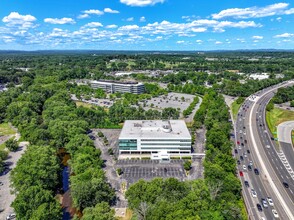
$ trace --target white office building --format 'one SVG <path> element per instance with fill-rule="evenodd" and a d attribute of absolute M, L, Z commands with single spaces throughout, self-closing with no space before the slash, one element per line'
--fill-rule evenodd
<path fill-rule="evenodd" d="M 101 80 L 97 81 L 91 81 L 89 82 L 92 88 L 97 89 L 99 88 L 104 90 L 105 92 L 112 93 L 118 93 L 116 92 L 122 93 L 126 93 L 141 94 L 145 92 L 145 88 L 144 84 L 136 82 L 126 82 L 108 81 Z"/>
<path fill-rule="evenodd" d="M 156 157 L 169 157 L 169 155 L 191 154 L 191 136 L 183 120 L 170 120 L 166 121 L 158 120 L 129 120 L 125 121 L 124 125 L 119 137 L 119 151 L 120 155 L 125 154 L 150 154 L 152 159 L 156 159 Z"/>

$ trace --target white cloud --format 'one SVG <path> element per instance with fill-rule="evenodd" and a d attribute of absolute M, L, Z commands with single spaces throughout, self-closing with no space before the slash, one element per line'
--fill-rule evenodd
<path fill-rule="evenodd" d="M 99 22 L 91 22 L 85 25 L 87 27 L 103 27 L 103 25 Z"/>
<path fill-rule="evenodd" d="M 239 8 L 232 8 L 224 10 L 216 14 L 212 14 L 212 18 L 217 19 L 221 19 L 226 17 L 241 18 L 245 19 L 248 18 L 255 18 L 271 16 L 276 15 L 286 14 L 290 14 L 294 13 L 294 10 L 290 9 L 286 10 L 289 5 L 288 3 L 277 3 L 275 4 L 270 5 L 263 7 L 259 7 Z"/>
<path fill-rule="evenodd" d="M 214 43 L 218 45 L 224 43 L 220 41 L 217 41 Z"/>
<path fill-rule="evenodd" d="M 90 17 L 89 16 L 89 14 L 82 14 L 78 16 L 78 19 L 82 19 Z"/>
<path fill-rule="evenodd" d="M 120 13 L 120 12 L 116 10 L 112 10 L 111 8 L 105 8 L 104 11 L 106 13 L 111 13 L 115 14 Z"/>
<path fill-rule="evenodd" d="M 55 18 L 46 18 L 45 17 L 44 22 L 54 24 L 73 24 L 76 22 L 71 18 L 67 18 L 63 17 L 65 18 L 59 18 L 61 19 Z"/>
<path fill-rule="evenodd" d="M 166 0 L 120 0 L 120 2 L 129 6 L 139 6 L 141 7 L 150 5 L 154 5 L 158 3 L 162 3 Z"/>
<path fill-rule="evenodd" d="M 105 12 L 95 9 L 89 9 L 91 10 L 87 10 L 83 11 L 83 13 L 88 14 L 103 15 L 104 13 Z"/>
<path fill-rule="evenodd" d="M 283 33 L 285 34 L 275 35 L 274 38 L 287 38 L 294 37 L 294 34 L 288 33 Z"/>
<path fill-rule="evenodd" d="M 196 40 L 196 43 L 201 44 L 204 42 L 201 40 Z"/>
<path fill-rule="evenodd" d="M 294 8 L 290 8 L 292 9 L 286 10 L 284 14 L 289 15 L 290 14 L 294 14 Z"/>
<path fill-rule="evenodd" d="M 6 16 L 1 20 L 8 26 L 17 26 L 22 29 L 25 29 L 33 27 L 33 22 L 37 20 L 34 16 L 30 15 L 22 15 L 17 12 L 12 12 L 7 16 Z"/>
<path fill-rule="evenodd" d="M 263 39 L 263 36 L 252 36 L 252 39 L 259 40 Z"/>
<path fill-rule="evenodd" d="M 127 26 L 123 26 L 118 29 L 120 31 L 129 31 L 138 30 L 139 28 L 139 26 L 137 25 L 125 25 Z"/>
<path fill-rule="evenodd" d="M 197 27 L 199 28 L 192 28 L 191 31 L 194 32 L 198 32 L 198 33 L 207 31 L 207 28 L 201 27 Z"/>
<path fill-rule="evenodd" d="M 130 21 L 128 22 L 134 21 L 134 17 L 129 17 L 131 18 L 127 18 L 126 21 Z"/>
<path fill-rule="evenodd" d="M 140 19 L 140 22 L 146 22 L 146 19 L 143 15 Z"/>
<path fill-rule="evenodd" d="M 182 44 L 186 42 L 182 40 L 175 42 L 178 44 Z"/>
<path fill-rule="evenodd" d="M 118 26 L 114 24 L 110 25 L 107 25 L 106 28 L 111 29 L 117 28 Z"/>

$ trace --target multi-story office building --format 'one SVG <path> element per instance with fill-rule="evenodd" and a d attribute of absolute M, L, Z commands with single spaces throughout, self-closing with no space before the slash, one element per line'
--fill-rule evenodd
<path fill-rule="evenodd" d="M 129 120 L 125 121 L 124 125 L 119 137 L 119 154 L 143 154 L 160 155 L 165 154 L 169 155 L 176 154 L 191 154 L 191 136 L 183 120 L 170 120 L 166 121 L 158 120 Z"/>
<path fill-rule="evenodd" d="M 136 82 L 126 82 L 108 81 L 101 80 L 97 81 L 90 81 L 90 84 L 92 88 L 96 89 L 100 88 L 109 93 L 115 93 L 117 92 L 122 93 L 126 93 L 141 94 L 145 92 L 145 88 L 144 84 Z"/>

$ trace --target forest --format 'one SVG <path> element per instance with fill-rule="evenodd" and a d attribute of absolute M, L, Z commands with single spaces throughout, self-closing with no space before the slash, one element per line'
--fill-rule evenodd
<path fill-rule="evenodd" d="M 203 96 L 203 102 L 194 117 L 192 132 L 203 125 L 207 128 L 206 155 L 204 165 L 204 179 L 182 182 L 172 179 L 155 179 L 150 182 L 140 181 L 131 186 L 126 194 L 131 208 L 135 214 L 134 219 L 176 219 L 180 216 L 185 216 L 181 219 L 247 219 L 241 195 L 241 186 L 235 172 L 235 161 L 231 154 L 232 144 L 229 137 L 231 127 L 228 110 L 221 93 L 236 96 L 247 96 L 261 89 L 294 77 L 293 53 L 275 52 L 244 52 L 193 54 L 167 54 L 137 53 L 123 54 L 116 53 L 95 55 L 87 53 L 28 53 L 0 53 L 0 84 L 6 86 L 9 90 L 0 92 L 0 122 L 9 122 L 17 128 L 23 140 L 29 141 L 30 145 L 11 173 L 11 184 L 16 197 L 12 205 L 19 219 L 49 219 L 62 219 L 62 209 L 56 197 L 62 193 L 61 171 L 66 164 L 70 166 L 70 182 L 71 194 L 76 213 L 74 219 L 114 219 L 114 213 L 110 207 L 115 203 L 114 191 L 107 182 L 103 169 L 103 162 L 100 157 L 101 152 L 95 148 L 93 142 L 87 135 L 91 128 L 118 128 L 126 119 L 158 119 L 179 118 L 179 111 L 174 108 L 167 108 L 160 112 L 156 110 L 144 110 L 135 104 L 140 100 L 148 99 L 171 91 Z M 113 94 L 113 98 L 122 97 L 108 109 L 100 107 L 89 108 L 77 105 L 71 98 L 72 94 L 102 98 L 106 95 L 103 91 L 75 85 L 70 81 L 78 79 L 108 79 L 123 80 L 127 77 L 117 77 L 112 74 L 113 71 L 131 71 L 133 70 L 173 70 L 173 73 L 156 76 L 148 76 L 143 73 L 134 73 L 129 77 L 146 83 L 146 94 L 141 95 L 123 94 Z M 280 101 L 293 101 L 292 89 L 285 91 L 279 90 L 276 99 Z M 248 79 L 248 74 L 257 72 L 269 72 L 269 78 L 261 81 Z M 0 172 L 7 154 L 4 150 L 0 150 Z M 198 101 L 196 98 L 185 114 L 188 114 Z M 246 74 L 241 75 L 229 70 L 237 70 Z M 68 154 L 69 160 L 65 162 L 64 153 Z M 166 84 L 166 89 L 159 87 L 160 83 Z M 283 74 L 283 78 L 277 78 L 275 74 Z M 250 61 L 250 57 L 255 57 L 258 61 Z M 21 70 L 28 67 L 27 71 Z"/>

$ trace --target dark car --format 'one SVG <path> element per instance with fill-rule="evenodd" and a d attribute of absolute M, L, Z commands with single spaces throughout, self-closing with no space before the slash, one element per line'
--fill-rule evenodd
<path fill-rule="evenodd" d="M 237 160 L 237 164 L 240 165 L 240 160 Z"/>
<path fill-rule="evenodd" d="M 254 171 L 256 175 L 259 175 L 259 171 L 256 167 L 254 170 Z"/>
<path fill-rule="evenodd" d="M 245 138 L 244 143 L 247 144 L 247 139 L 246 140 Z"/>
<path fill-rule="evenodd" d="M 252 169 L 251 165 L 248 165 L 248 170 L 251 171 L 252 171 Z"/>
<path fill-rule="evenodd" d="M 243 126 L 243 129 L 245 129 L 245 126 Z"/>
<path fill-rule="evenodd" d="M 244 146 L 244 143 L 241 143 L 241 146 Z"/>
<path fill-rule="evenodd" d="M 250 152 L 249 148 L 247 151 L 248 155 Z"/>
<path fill-rule="evenodd" d="M 261 213 L 262 209 L 262 206 L 259 204 L 257 204 L 257 208 L 259 212 L 260 211 Z"/>
<path fill-rule="evenodd" d="M 244 160 L 243 156 L 240 156 L 240 160 L 243 161 Z"/>
<path fill-rule="evenodd" d="M 236 149 L 234 150 L 235 154 L 238 154 L 238 150 Z"/>
<path fill-rule="evenodd" d="M 244 181 L 245 186 L 248 187 L 249 187 L 249 182 L 248 181 Z"/>
<path fill-rule="evenodd" d="M 91 135 L 89 135 L 89 137 L 91 140 L 95 140 L 95 136 Z"/>
<path fill-rule="evenodd" d="M 274 137 L 271 137 L 271 140 L 275 140 Z"/>
<path fill-rule="evenodd" d="M 283 184 L 285 188 L 289 188 L 289 187 L 288 183 L 284 182 L 283 183 Z"/>

